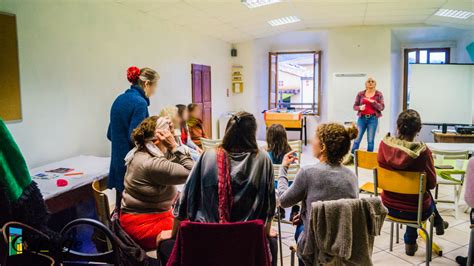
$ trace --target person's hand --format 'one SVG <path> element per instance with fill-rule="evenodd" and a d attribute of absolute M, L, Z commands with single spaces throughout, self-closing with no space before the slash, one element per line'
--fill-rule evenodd
<path fill-rule="evenodd" d="M 296 151 L 291 151 L 286 154 L 285 154 L 283 158 L 282 165 L 285 167 L 289 167 L 290 164 L 294 163 L 297 159 L 296 155 Z"/>
<path fill-rule="evenodd" d="M 364 111 L 366 106 L 364 105 L 366 104 L 363 104 L 359 106 L 360 111 Z"/>
<path fill-rule="evenodd" d="M 172 238 L 172 230 L 164 230 L 160 232 L 157 236 L 156 240 L 157 248 L 161 242 L 167 240 L 168 240 Z"/>
<path fill-rule="evenodd" d="M 174 134 L 172 134 L 170 130 L 156 130 L 155 135 L 157 140 L 160 142 L 170 151 L 174 150 L 177 146 L 177 143 Z"/>
<path fill-rule="evenodd" d="M 278 233 L 272 226 L 269 231 L 268 236 L 271 237 L 275 238 L 278 237 Z"/>
<path fill-rule="evenodd" d="M 302 222 L 301 217 L 299 212 L 298 214 L 297 214 L 294 216 L 292 221 L 291 221 L 293 225 L 298 225 Z"/>

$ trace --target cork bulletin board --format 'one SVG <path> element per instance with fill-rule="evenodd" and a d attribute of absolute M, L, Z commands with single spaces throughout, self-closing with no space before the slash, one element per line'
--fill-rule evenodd
<path fill-rule="evenodd" d="M 6 121 L 17 121 L 22 119 L 20 90 L 19 63 L 17 37 L 16 17 L 12 14 L 2 13 L 0 11 L 0 117 Z"/>

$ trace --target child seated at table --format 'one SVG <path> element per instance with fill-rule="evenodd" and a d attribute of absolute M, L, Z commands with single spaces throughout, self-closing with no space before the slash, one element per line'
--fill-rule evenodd
<path fill-rule="evenodd" d="M 437 211 L 436 206 L 429 190 L 436 188 L 436 175 L 432 154 L 425 143 L 414 141 L 420 131 L 422 126 L 421 119 L 417 111 L 409 109 L 399 114 L 397 121 L 398 137 L 392 137 L 387 135 L 382 141 L 379 147 L 378 156 L 378 162 L 380 167 L 391 170 L 406 171 L 417 171 L 426 173 L 426 183 L 427 189 L 424 196 L 423 205 L 422 219 L 425 220 L 434 212 L 434 224 L 436 228 L 436 234 L 440 235 L 444 234 L 444 229 L 448 228 L 448 223 L 443 220 Z M 400 219 L 413 220 L 417 220 L 418 199 L 418 195 L 401 194 L 392 192 L 384 191 L 381 195 L 382 201 L 389 211 L 389 215 Z M 407 227 L 404 237 L 406 255 L 413 256 L 418 248 L 416 241 L 418 235 L 417 228 Z"/>

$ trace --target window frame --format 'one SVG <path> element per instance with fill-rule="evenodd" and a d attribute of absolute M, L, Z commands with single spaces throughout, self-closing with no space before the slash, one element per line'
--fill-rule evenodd
<path fill-rule="evenodd" d="M 321 114 L 321 59 L 322 51 L 318 50 L 319 51 L 302 51 L 280 52 L 269 52 L 269 63 L 268 67 L 269 75 L 268 82 L 269 80 L 268 89 L 268 108 L 272 110 L 272 104 L 274 104 L 274 107 L 279 107 L 278 98 L 278 56 L 286 54 L 313 54 L 315 59 L 313 62 L 313 84 L 314 96 L 317 95 L 317 102 L 315 96 L 312 101 L 313 102 L 294 104 L 297 105 L 305 105 L 309 104 L 313 107 L 308 109 L 312 111 L 306 115 L 311 115 L 320 116 Z M 272 103 L 271 95 L 272 93 L 272 79 L 273 77 L 275 80 L 275 88 L 273 88 L 275 92 L 275 98 Z M 272 60 L 272 56 L 275 56 L 275 74 L 272 78 Z M 318 83 L 314 82 L 314 78 L 316 77 L 316 71 L 318 71 Z M 316 68 L 316 54 L 318 59 Z M 315 90 L 317 85 L 317 91 Z M 317 107 L 316 109 L 315 104 Z"/>
<path fill-rule="evenodd" d="M 408 90 L 408 64 L 409 66 L 408 57 L 409 53 L 414 52 L 416 52 L 416 60 L 415 64 L 430 64 L 430 53 L 435 52 L 445 52 L 446 56 L 446 60 L 445 64 L 450 64 L 450 58 L 451 48 L 449 47 L 440 47 L 438 48 L 405 48 L 404 51 L 404 56 L 403 67 L 404 65 L 403 74 L 403 110 L 407 110 Z M 420 51 L 424 51 L 425 49 L 427 52 L 427 59 L 426 63 L 421 63 L 419 62 L 420 58 Z"/>

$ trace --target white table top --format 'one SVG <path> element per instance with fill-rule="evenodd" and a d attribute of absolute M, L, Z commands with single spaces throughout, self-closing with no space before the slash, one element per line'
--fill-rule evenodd
<path fill-rule="evenodd" d="M 91 183 L 95 180 L 101 179 L 108 176 L 110 164 L 110 157 L 101 157 L 80 155 L 80 156 L 73 157 L 62 161 L 52 163 L 39 167 L 30 170 L 30 174 L 32 178 L 37 184 L 45 200 L 49 199 L 66 192 L 82 186 Z M 70 176 L 64 176 L 64 174 L 57 174 L 47 173 L 49 176 L 56 175 L 56 177 L 49 179 L 43 179 L 33 176 L 40 173 L 46 173 L 43 171 L 51 170 L 57 168 L 71 168 L 75 170 L 71 172 L 82 172 L 84 175 Z M 63 187 L 58 187 L 56 183 L 59 178 L 66 179 L 69 184 Z"/>
<path fill-rule="evenodd" d="M 474 153 L 474 143 L 426 143 L 429 148 L 431 149 L 447 151 L 460 151 L 467 150 L 471 153 Z"/>

